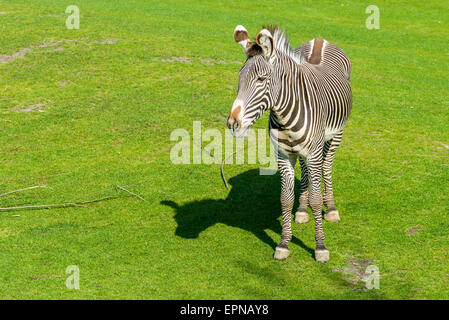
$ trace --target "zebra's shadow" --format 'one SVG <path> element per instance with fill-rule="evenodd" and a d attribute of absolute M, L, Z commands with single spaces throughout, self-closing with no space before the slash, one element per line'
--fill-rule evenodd
<path fill-rule="evenodd" d="M 272 175 L 259 175 L 259 169 L 249 170 L 230 179 L 231 190 L 226 199 L 205 199 L 191 202 L 181 205 L 169 200 L 161 201 L 161 204 L 169 206 L 176 210 L 175 217 L 177 224 L 175 235 L 183 238 L 192 239 L 197 238 L 201 232 L 217 223 L 221 223 L 251 232 L 259 239 L 273 248 L 278 244 L 267 234 L 266 230 L 270 230 L 280 235 L 282 230 L 279 218 L 281 214 L 280 199 L 280 178 L 279 173 Z M 314 250 L 306 245 L 299 239 L 293 235 L 291 243 L 298 245 L 308 252 L 313 256 Z M 299 181 L 296 181 L 296 186 L 299 186 Z"/>

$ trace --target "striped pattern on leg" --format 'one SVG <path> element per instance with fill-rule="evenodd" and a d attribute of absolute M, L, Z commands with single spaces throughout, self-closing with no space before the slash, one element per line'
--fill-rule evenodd
<path fill-rule="evenodd" d="M 292 238 L 291 223 L 291 217 L 294 201 L 294 181 L 295 183 L 294 166 L 297 158 L 296 155 L 292 155 L 288 158 L 283 158 L 279 157 L 277 160 L 281 178 L 281 196 L 282 218 L 282 227 L 281 242 L 276 248 L 275 254 L 274 258 L 279 260 L 287 258 L 289 254 L 288 244 Z"/>
<path fill-rule="evenodd" d="M 326 210 L 325 217 L 326 221 L 335 222 L 341 221 L 340 220 L 339 214 L 335 206 L 332 185 L 332 178 L 331 176 L 334 157 L 336 151 L 341 142 L 342 136 L 342 131 L 333 138 L 333 139 L 326 142 L 324 147 L 323 154 L 323 183 L 324 187 L 323 189 L 324 193 L 323 198 L 324 205 L 326 206 Z"/>
<path fill-rule="evenodd" d="M 307 163 L 309 175 L 309 203 L 312 209 L 315 222 L 315 238 L 316 242 L 315 259 L 320 262 L 327 262 L 329 259 L 329 252 L 326 248 L 324 244 L 325 238 L 322 225 L 322 217 L 321 217 L 323 201 L 321 191 L 321 181 L 322 159 L 322 150 L 319 150 L 311 155 L 307 160 Z"/>
<path fill-rule="evenodd" d="M 301 157 L 299 157 L 299 161 L 301 166 L 301 178 L 300 189 L 299 202 L 299 206 L 298 210 L 295 215 L 295 222 L 300 223 L 307 223 L 309 220 L 309 215 L 307 211 L 308 205 L 309 204 L 308 197 L 308 187 L 309 183 L 308 172 L 307 166 L 305 160 Z"/>

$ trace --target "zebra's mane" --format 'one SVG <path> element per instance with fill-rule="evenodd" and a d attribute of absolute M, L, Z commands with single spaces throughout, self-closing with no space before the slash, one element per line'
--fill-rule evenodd
<path fill-rule="evenodd" d="M 266 26 L 264 24 L 263 28 L 269 30 L 273 37 L 274 44 L 274 48 L 278 51 L 279 51 L 285 54 L 291 58 L 297 63 L 300 64 L 304 63 L 304 57 L 302 57 L 300 53 L 296 53 L 290 46 L 289 40 L 287 36 L 283 30 L 279 30 L 277 25 L 273 26 L 272 25 Z"/>

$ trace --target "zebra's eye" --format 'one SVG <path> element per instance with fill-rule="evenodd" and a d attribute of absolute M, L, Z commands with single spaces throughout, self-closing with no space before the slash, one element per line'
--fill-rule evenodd
<path fill-rule="evenodd" d="M 262 82 L 266 80 L 266 77 L 263 77 L 261 76 L 257 78 L 257 80 L 258 82 Z"/>

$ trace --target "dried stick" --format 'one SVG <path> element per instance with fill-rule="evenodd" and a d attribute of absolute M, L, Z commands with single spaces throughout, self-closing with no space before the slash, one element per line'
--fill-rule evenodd
<path fill-rule="evenodd" d="M 229 187 L 224 174 L 224 167 L 223 169 L 226 160 L 229 159 L 229 158 L 234 156 L 234 153 L 235 155 L 237 151 L 234 152 L 223 160 L 221 166 L 221 176 L 225 185 L 225 186 L 229 191 Z"/>
<path fill-rule="evenodd" d="M 108 200 L 117 198 L 120 196 L 108 196 L 101 198 L 87 201 L 75 202 L 57 204 L 39 205 L 22 206 L 10 207 L 6 207 L 0 208 L 0 211 L 10 211 L 14 210 L 33 209 L 42 209 L 46 208 L 49 209 L 53 208 L 74 207 L 86 207 L 85 204 L 95 203 L 96 202 Z"/>
<path fill-rule="evenodd" d="M 223 160 L 221 164 L 221 176 L 226 188 L 229 190 L 229 187 L 226 180 L 224 173 L 224 169 L 223 167 L 226 160 L 234 155 L 237 152 L 233 152 L 233 153 Z M 212 154 L 206 149 L 204 148 L 202 144 L 201 143 L 201 148 L 204 152 L 205 151 L 213 158 Z"/>
<path fill-rule="evenodd" d="M 147 202 L 147 200 L 146 200 L 142 197 L 137 194 L 132 192 L 121 186 L 117 185 L 116 187 L 136 197 L 144 201 L 145 202 Z"/>
<path fill-rule="evenodd" d="M 6 193 L 0 194 L 0 197 L 6 196 L 11 194 L 27 190 L 38 188 L 44 188 L 48 186 L 45 185 L 36 185 L 38 186 L 34 186 L 25 188 L 12 191 Z"/>

